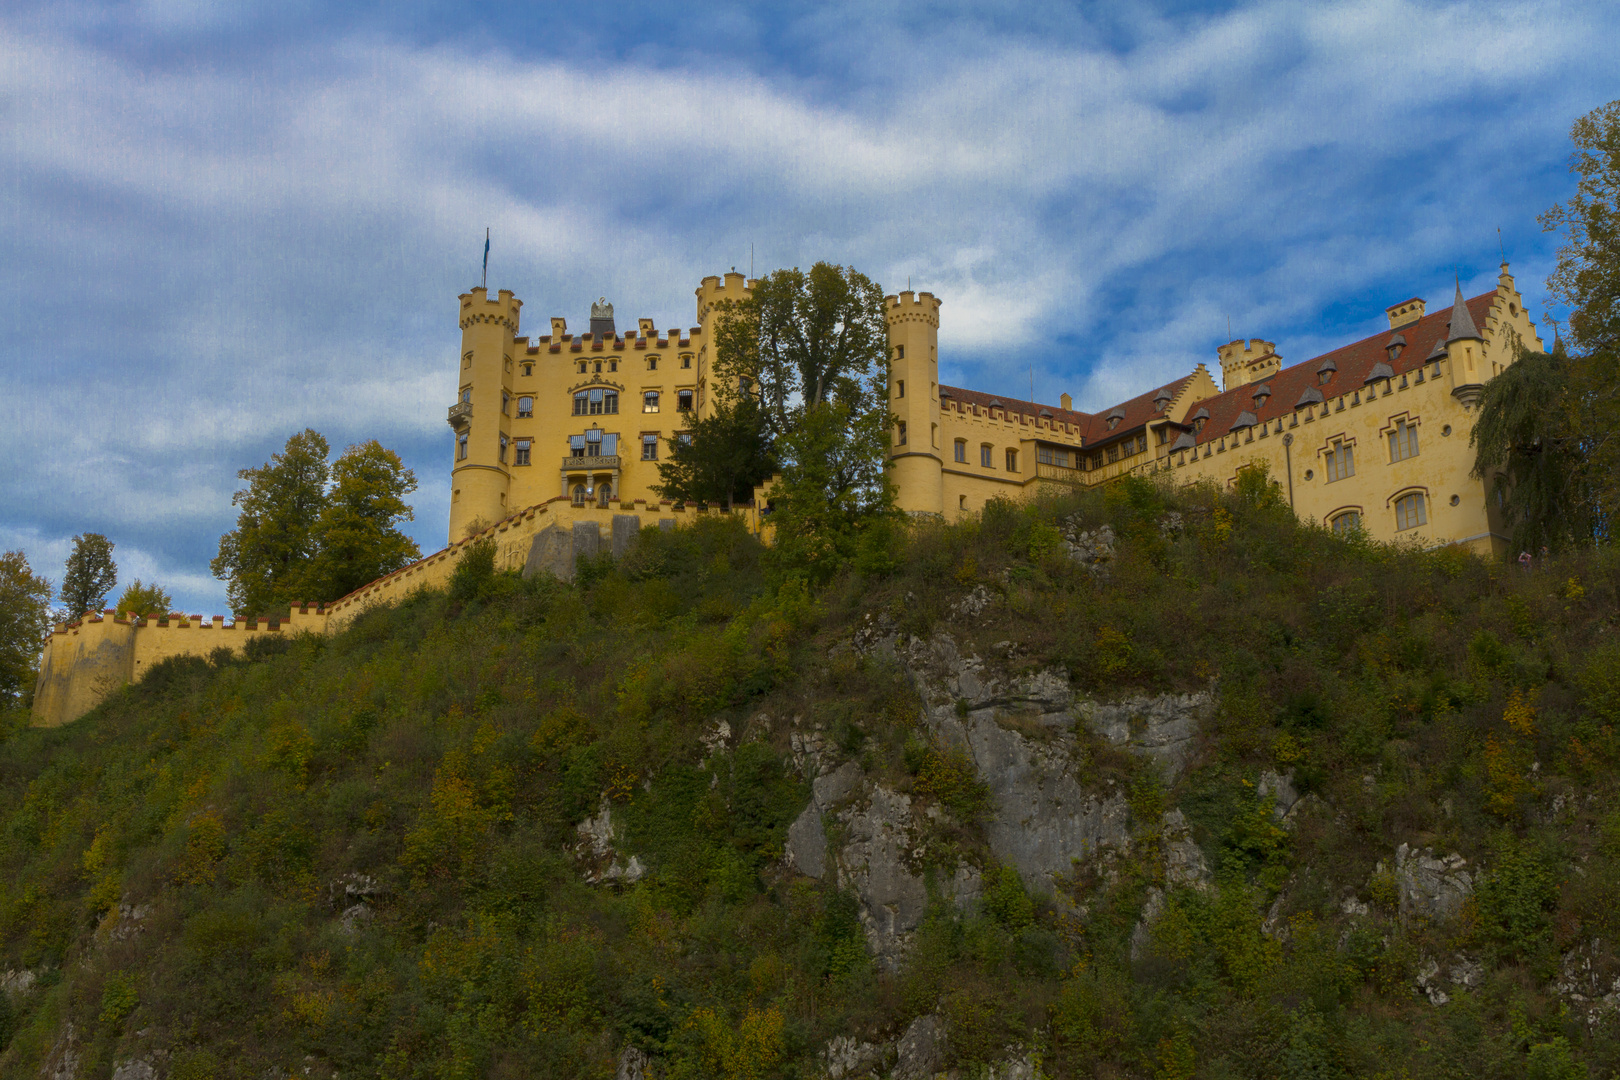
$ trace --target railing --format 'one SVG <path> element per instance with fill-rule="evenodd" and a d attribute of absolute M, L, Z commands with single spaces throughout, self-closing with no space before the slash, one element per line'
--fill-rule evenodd
<path fill-rule="evenodd" d="M 585 471 L 605 469 L 617 469 L 620 465 L 620 457 L 616 455 L 610 456 L 570 456 L 562 458 L 562 469 L 569 471 Z"/>
<path fill-rule="evenodd" d="M 470 402 L 459 401 L 448 409 L 447 422 L 453 427 L 460 428 L 469 424 L 472 414 L 472 406 Z"/>
<path fill-rule="evenodd" d="M 1085 484 L 1087 480 L 1085 474 L 1079 469 L 1061 466 L 1037 461 L 1036 472 L 1037 478 L 1055 480 L 1076 484 Z"/>

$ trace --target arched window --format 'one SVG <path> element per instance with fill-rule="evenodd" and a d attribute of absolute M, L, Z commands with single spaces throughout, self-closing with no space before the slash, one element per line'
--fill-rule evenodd
<path fill-rule="evenodd" d="M 1330 526 L 1335 535 L 1346 536 L 1358 530 L 1361 525 L 1361 511 L 1352 509 L 1344 511 L 1330 518 Z"/>
<path fill-rule="evenodd" d="M 607 508 L 612 494 L 611 485 L 607 483 L 602 483 L 597 486 L 597 504 L 599 508 Z"/>
<path fill-rule="evenodd" d="M 572 496 L 572 501 L 574 506 L 584 506 L 586 501 L 586 489 L 584 484 L 577 484 L 573 487 Z"/>
<path fill-rule="evenodd" d="M 980 463 L 982 467 L 989 468 L 993 468 L 993 449 L 991 445 L 987 443 L 981 445 Z"/>
<path fill-rule="evenodd" d="M 1412 529 L 1426 524 L 1426 500 L 1423 492 L 1411 492 L 1395 499 L 1394 506 L 1397 531 Z"/>
<path fill-rule="evenodd" d="M 1417 455 L 1419 451 L 1417 425 L 1405 418 L 1396 421 L 1394 427 L 1389 433 L 1390 461 L 1394 463 Z"/>
<path fill-rule="evenodd" d="M 1018 472 L 1018 450 L 1008 448 L 1005 453 L 1006 470 L 1013 473 Z"/>
<path fill-rule="evenodd" d="M 1345 479 L 1355 474 L 1354 459 L 1354 447 L 1342 441 L 1334 441 L 1330 445 L 1325 457 L 1326 461 L 1325 478 L 1328 483 Z"/>
<path fill-rule="evenodd" d="M 954 461 L 961 463 L 966 463 L 966 441 L 962 439 L 958 439 L 954 441 Z"/>

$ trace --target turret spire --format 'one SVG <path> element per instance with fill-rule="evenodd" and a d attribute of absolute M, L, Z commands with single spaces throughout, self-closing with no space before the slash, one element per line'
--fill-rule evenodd
<path fill-rule="evenodd" d="M 1460 279 L 1457 280 L 1454 303 L 1451 317 L 1449 334 L 1446 340 L 1448 345 L 1456 341 L 1469 339 L 1484 341 L 1478 332 L 1466 305 L 1460 286 Z"/>

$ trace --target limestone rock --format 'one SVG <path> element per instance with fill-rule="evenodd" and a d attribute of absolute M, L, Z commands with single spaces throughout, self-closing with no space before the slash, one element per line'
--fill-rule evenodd
<path fill-rule="evenodd" d="M 838 886 L 853 890 L 858 899 L 862 924 L 870 948 L 880 966 L 890 970 L 897 968 L 925 911 L 928 897 L 923 879 L 909 865 L 911 814 L 909 797 L 880 786 L 872 786 L 867 804 L 850 806 L 838 815 L 848 837 L 836 860 Z"/>
<path fill-rule="evenodd" d="M 608 796 L 604 791 L 600 799 L 598 814 L 580 823 L 575 829 L 581 840 L 575 846 L 575 853 L 586 865 L 585 880 L 593 885 L 611 881 L 635 882 L 645 875 L 645 868 L 634 854 L 626 862 L 621 864 L 612 845 L 615 833 Z"/>
<path fill-rule="evenodd" d="M 1294 785 L 1292 772 L 1285 775 L 1272 770 L 1263 771 L 1256 788 L 1261 797 L 1270 797 L 1273 802 L 1273 816 L 1280 821 L 1286 819 L 1302 799 Z"/>
<path fill-rule="evenodd" d="M 1041 1056 L 1033 1052 L 1015 1049 L 1005 1059 L 987 1068 L 986 1080 L 1042 1080 L 1041 1063 Z"/>
<path fill-rule="evenodd" d="M 893 1080 L 929 1080 L 944 1062 L 949 1049 L 944 1021 L 939 1017 L 931 1014 L 919 1017 L 910 1024 L 897 1045 L 897 1062 L 891 1075 Z"/>
<path fill-rule="evenodd" d="M 1209 889 L 1211 873 L 1201 849 L 1192 838 L 1190 829 L 1181 810 L 1175 809 L 1164 813 L 1161 824 L 1161 831 L 1165 881 L 1168 887 L 1186 886 L 1202 891 Z"/>
<path fill-rule="evenodd" d="M 1554 990 L 1575 1007 L 1575 1011 L 1584 1014 L 1589 1028 L 1594 1027 L 1607 1017 L 1620 1011 L 1620 960 L 1604 950 L 1602 941 L 1593 938 L 1562 955 L 1559 977 L 1554 981 Z"/>
<path fill-rule="evenodd" d="M 103 916 L 96 930 L 96 937 L 104 943 L 113 943 L 128 940 L 145 931 L 144 922 L 152 910 L 151 904 L 133 904 L 126 902 L 121 902 Z"/>
<path fill-rule="evenodd" d="M 845 1035 L 835 1037 L 829 1041 L 823 1051 L 823 1058 L 829 1080 L 852 1080 L 876 1075 L 888 1054 L 888 1050 L 883 1046 L 858 1040 L 852 1036 Z"/>
<path fill-rule="evenodd" d="M 1439 963 L 1432 959 L 1425 959 L 1419 966 L 1416 973 L 1417 988 L 1427 997 L 1431 1005 L 1438 1007 L 1448 1003 L 1451 996 L 1443 989 Z"/>
<path fill-rule="evenodd" d="M 1102 575 L 1114 558 L 1116 537 L 1112 527 L 1106 524 L 1095 530 L 1082 530 L 1077 517 L 1070 517 L 1061 529 L 1064 540 L 1064 549 L 1069 558 L 1094 574 Z"/>
<path fill-rule="evenodd" d="M 986 585 L 980 583 L 950 607 L 952 615 L 958 617 L 974 617 L 979 615 L 993 603 L 995 596 Z"/>
<path fill-rule="evenodd" d="M 633 1046 L 626 1046 L 619 1055 L 615 1080 L 645 1080 L 651 1060 L 645 1053 Z"/>
<path fill-rule="evenodd" d="M 357 902 L 366 903 L 386 894 L 388 888 L 371 875 L 355 872 L 342 874 L 328 885 L 329 901 L 333 907 L 346 907 Z"/>
<path fill-rule="evenodd" d="M 1153 697 L 1135 697 L 1112 703 L 1081 702 L 1075 711 L 1090 730 L 1111 743 L 1156 761 L 1160 766 L 1167 782 L 1174 782 L 1190 759 L 1200 722 L 1212 713 L 1215 702 L 1212 691 L 1205 690 L 1187 694 L 1166 694 Z"/>
<path fill-rule="evenodd" d="M 732 730 L 729 722 L 724 719 L 718 719 L 710 730 L 701 736 L 700 740 L 707 754 L 712 755 L 721 750 L 725 749 L 732 736 Z"/>
<path fill-rule="evenodd" d="M 1437 859 L 1429 848 L 1418 852 L 1403 842 L 1396 851 L 1394 874 L 1398 893 L 1398 911 L 1403 922 L 1415 919 L 1444 919 L 1456 915 L 1473 891 L 1472 876 L 1466 871 L 1467 861 L 1459 854 L 1455 853 Z"/>
<path fill-rule="evenodd" d="M 812 783 L 813 801 L 824 811 L 844 802 L 859 790 L 864 775 L 857 762 L 851 760 L 845 762 L 833 771 L 816 777 Z"/>
<path fill-rule="evenodd" d="M 344 934 L 353 935 L 372 920 L 373 914 L 372 910 L 366 903 L 358 903 L 346 909 L 341 913 L 338 919 L 339 928 Z"/>
<path fill-rule="evenodd" d="M 1151 946 L 1151 934 L 1153 925 L 1162 914 L 1164 907 L 1164 892 L 1155 887 L 1149 889 L 1138 921 L 1131 934 L 1130 957 L 1133 962 L 1141 959 L 1148 954 Z"/>
<path fill-rule="evenodd" d="M 789 827 L 784 851 L 788 864 L 806 876 L 818 879 L 825 877 L 827 867 L 826 851 L 827 841 L 820 811 L 813 799 Z"/>
<path fill-rule="evenodd" d="M 111 1080 L 156 1080 L 157 1073 L 153 1065 L 145 1059 L 134 1059 L 117 1064 L 114 1068 Z"/>
<path fill-rule="evenodd" d="M 66 1022 L 46 1058 L 40 1073 L 41 1080 L 77 1080 L 79 1069 L 79 1054 L 77 1048 L 76 1030 L 72 1022 Z"/>
<path fill-rule="evenodd" d="M 20 996 L 29 992 L 33 987 L 37 979 L 35 972 L 27 969 L 9 969 L 0 973 L 0 991 L 12 996 Z"/>

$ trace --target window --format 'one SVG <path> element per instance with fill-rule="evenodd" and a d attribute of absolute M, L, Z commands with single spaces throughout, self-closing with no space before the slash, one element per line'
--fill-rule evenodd
<path fill-rule="evenodd" d="M 594 363 L 594 373 L 602 373 L 602 361 L 597 359 Z"/>
<path fill-rule="evenodd" d="M 896 360 L 902 360 L 905 358 L 905 350 L 904 345 L 896 345 Z"/>
<path fill-rule="evenodd" d="M 502 393 L 502 402 L 501 411 L 503 415 L 510 415 L 509 411 L 510 401 L 510 395 L 504 391 Z"/>
<path fill-rule="evenodd" d="M 905 385 L 904 380 L 896 380 L 896 397 L 903 399 L 905 396 Z"/>
<path fill-rule="evenodd" d="M 609 360 L 609 368 L 610 372 L 616 372 L 618 361 L 615 357 Z"/>
<path fill-rule="evenodd" d="M 1156 440 L 1156 445 L 1163 446 L 1167 440 L 1167 433 L 1168 429 L 1164 427 L 1155 428 Z"/>
<path fill-rule="evenodd" d="M 1416 456 L 1419 451 L 1416 425 L 1404 418 L 1397 421 L 1394 428 L 1389 435 L 1390 459 L 1392 463 Z"/>
<path fill-rule="evenodd" d="M 578 365 L 578 373 L 583 374 L 587 373 L 587 363 L 581 360 Z"/>
<path fill-rule="evenodd" d="M 899 421 L 898 426 L 897 444 L 903 446 L 907 444 L 908 434 L 907 429 L 907 425 L 905 421 Z"/>
<path fill-rule="evenodd" d="M 1006 449 L 1005 456 L 1006 470 L 1010 472 L 1018 472 L 1018 451 L 1014 449 Z"/>
<path fill-rule="evenodd" d="M 961 463 L 966 463 L 966 441 L 958 438 L 954 443 L 954 461 Z"/>
<path fill-rule="evenodd" d="M 692 365 L 692 357 L 689 355 L 684 355 L 681 357 L 682 363 L 681 365 L 683 369 L 690 369 Z"/>
<path fill-rule="evenodd" d="M 531 446 L 531 441 L 527 439 L 518 439 L 515 446 L 514 464 L 518 466 L 530 466 Z"/>
<path fill-rule="evenodd" d="M 463 368 L 470 368 L 472 363 L 473 353 L 468 351 L 464 356 Z"/>
<path fill-rule="evenodd" d="M 657 371 L 658 357 L 655 355 L 647 357 L 647 371 Z"/>
<path fill-rule="evenodd" d="M 1326 458 L 1325 478 L 1328 483 L 1345 479 L 1355 474 L 1353 452 L 1353 446 L 1337 441 L 1330 445 Z"/>
<path fill-rule="evenodd" d="M 659 413 L 660 395 L 658 391 L 648 391 L 644 393 L 643 413 Z"/>
<path fill-rule="evenodd" d="M 472 388 L 468 386 L 463 388 L 460 393 L 460 401 L 464 403 L 470 403 L 472 394 Z"/>
<path fill-rule="evenodd" d="M 597 488 L 598 508 L 607 508 L 612 494 L 611 485 L 607 483 L 601 483 Z"/>
<path fill-rule="evenodd" d="M 1420 492 L 1413 492 L 1398 499 L 1395 503 L 1396 527 L 1398 531 L 1414 528 L 1426 524 L 1426 511 L 1424 495 Z"/>
<path fill-rule="evenodd" d="M 457 460 L 465 460 L 468 456 L 469 434 L 464 432 L 457 437 Z"/>
<path fill-rule="evenodd" d="M 577 484 L 573 487 L 572 494 L 572 501 L 574 506 L 584 506 L 586 499 L 586 490 L 584 484 Z"/>
<path fill-rule="evenodd" d="M 1118 461 L 1120 456 L 1120 447 L 1118 443 L 1108 446 L 1106 459 L 1109 464 L 1114 463 Z"/>
<path fill-rule="evenodd" d="M 529 377 L 533 375 L 533 364 L 529 363 L 525 363 L 523 366 L 523 374 L 525 377 Z"/>
<path fill-rule="evenodd" d="M 641 460 L 648 461 L 657 461 L 658 437 L 655 433 L 642 436 Z"/>
<path fill-rule="evenodd" d="M 982 467 L 993 468 L 992 454 L 993 450 L 989 444 L 981 444 L 980 463 Z"/>
<path fill-rule="evenodd" d="M 679 390 L 677 393 L 677 408 L 678 412 L 691 412 L 693 403 L 693 390 Z"/>
<path fill-rule="evenodd" d="M 597 415 L 618 413 L 618 393 L 612 390 L 593 389 L 577 392 L 574 396 L 573 415 Z"/>
<path fill-rule="evenodd" d="M 532 418 L 533 414 L 533 402 L 534 400 L 532 396 L 522 396 L 518 398 L 517 418 Z"/>
<path fill-rule="evenodd" d="M 506 463 L 507 459 L 508 437 L 504 434 L 499 437 L 499 442 L 498 459 L 500 463 Z"/>
<path fill-rule="evenodd" d="M 1348 511 L 1334 517 L 1330 522 L 1332 530 L 1336 535 L 1347 536 L 1360 528 L 1360 514 L 1356 511 Z"/>
<path fill-rule="evenodd" d="M 1043 464 L 1054 465 L 1065 468 L 1069 467 L 1069 454 L 1067 450 L 1042 445 L 1037 449 L 1037 461 Z"/>

